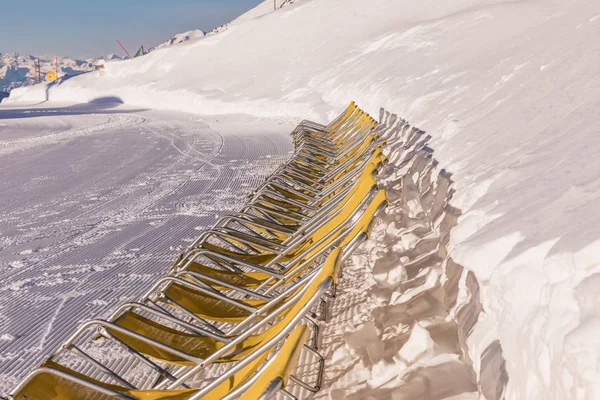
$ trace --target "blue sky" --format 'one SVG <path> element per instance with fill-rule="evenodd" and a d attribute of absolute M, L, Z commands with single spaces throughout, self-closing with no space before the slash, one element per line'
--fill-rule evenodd
<path fill-rule="evenodd" d="M 0 1 L 0 53 L 13 52 L 38 55 L 51 54 L 79 57 L 87 57 L 112 53 L 122 54 L 116 42 L 118 38 L 130 52 L 135 52 L 140 45 L 150 47 L 166 40 L 174 34 L 194 29 L 209 30 L 229 21 L 262 2 L 262 0 L 68 0 L 50 1 L 46 0 L 8 1 Z"/>

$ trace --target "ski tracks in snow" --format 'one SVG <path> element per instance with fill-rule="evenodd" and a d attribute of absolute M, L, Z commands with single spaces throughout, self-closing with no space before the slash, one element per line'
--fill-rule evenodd
<path fill-rule="evenodd" d="M 99 124 L 88 127 L 71 129 L 59 132 L 50 132 L 44 135 L 29 137 L 25 137 L 13 140 L 0 140 L 0 155 L 7 154 L 14 152 L 26 150 L 34 147 L 55 144 L 59 142 L 73 139 L 77 137 L 87 136 L 108 131 L 113 131 L 135 125 L 139 125 L 146 122 L 146 118 L 134 115 L 116 115 L 108 115 L 106 121 Z"/>
<path fill-rule="evenodd" d="M 203 230 L 213 225 L 217 217 L 240 207 L 250 189 L 256 186 L 290 155 L 291 143 L 288 134 L 294 126 L 254 121 L 236 116 L 224 117 L 210 127 L 195 116 L 151 111 L 135 113 L 114 111 L 104 114 L 69 115 L 63 131 L 40 132 L 24 137 L 17 132 L 23 126 L 22 119 L 6 119 L 11 139 L 3 141 L 0 130 L 0 305 L 0 392 L 10 390 L 28 371 L 59 346 L 85 319 L 106 316 L 118 305 L 139 297 L 166 269 L 179 253 Z M 50 117 L 36 119 L 42 122 Z"/>

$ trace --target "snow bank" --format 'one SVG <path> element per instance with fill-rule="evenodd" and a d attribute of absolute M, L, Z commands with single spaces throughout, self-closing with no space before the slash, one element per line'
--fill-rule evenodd
<path fill-rule="evenodd" d="M 332 359 L 332 371 L 328 371 L 322 396 L 334 399 L 353 399 L 372 398 L 397 400 L 438 399 L 459 396 L 463 399 L 472 398 L 480 391 L 489 399 L 500 399 L 506 383 L 503 360 L 496 357 L 490 359 L 498 362 L 485 362 L 485 367 L 494 373 L 477 378 L 465 342 L 482 308 L 471 307 L 479 301 L 477 293 L 465 287 L 470 273 L 452 260 L 448 253 L 449 233 L 456 224 L 460 212 L 450 204 L 453 192 L 449 174 L 439 167 L 427 145 L 430 136 L 393 115 L 386 114 L 380 133 L 387 141 L 386 153 L 390 163 L 380 173 L 379 182 L 388 192 L 389 205 L 386 214 L 373 230 L 370 240 L 352 257 L 349 265 L 345 265 L 338 286 L 331 323 L 324 335 L 326 358 Z"/>
<path fill-rule="evenodd" d="M 600 3 L 596 0 L 503 1 L 463 0 L 442 3 L 431 0 L 302 0 L 271 13 L 230 26 L 227 30 L 194 42 L 153 52 L 142 58 L 108 64 L 103 77 L 89 74 L 64 81 L 46 91 L 43 87 L 12 91 L 10 101 L 47 99 L 85 102 L 112 96 L 134 105 L 207 113 L 241 112 L 263 116 L 296 116 L 326 119 L 354 99 L 371 114 L 383 105 L 432 134 L 432 145 L 441 164 L 454 173 L 455 189 L 454 205 L 464 212 L 453 231 L 450 246 L 451 256 L 479 279 L 482 312 L 467 343 L 475 365 L 501 347 L 508 376 L 507 397 L 521 399 L 600 398 L 600 368 L 598 363 L 600 322 L 596 305 L 600 267 L 599 149 L 598 140 L 600 85 Z"/>

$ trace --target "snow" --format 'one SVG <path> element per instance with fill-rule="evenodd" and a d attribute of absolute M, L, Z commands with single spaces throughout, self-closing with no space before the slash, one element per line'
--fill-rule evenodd
<path fill-rule="evenodd" d="M 201 30 L 192 30 L 183 33 L 177 34 L 172 37 L 168 40 L 158 45 L 151 50 L 167 47 L 188 41 L 189 40 L 195 40 L 203 37 L 207 34 Z"/>
<path fill-rule="evenodd" d="M 358 250 L 345 267 L 337 288 L 331 323 L 326 328 L 323 336 L 325 357 L 334 364 L 326 374 L 323 393 L 319 393 L 318 398 L 354 399 L 362 398 L 411 399 L 470 398 L 478 391 L 485 394 L 486 387 L 504 383 L 501 376 L 476 380 L 464 341 L 469 335 L 469 322 L 478 315 L 467 308 L 471 300 L 463 301 L 465 292 L 461 285 L 462 267 L 454 263 L 448 253 L 449 234 L 460 212 L 449 204 L 453 193 L 452 182 L 449 175 L 440 168 L 426 145 L 430 137 L 396 117 L 387 115 L 382 126 L 387 126 L 380 134 L 386 139 L 389 164 L 379 174 L 380 186 L 388 191 L 389 204 L 386 213 L 375 227 L 369 240 Z M 496 373 L 501 368 L 492 368 Z"/>
<path fill-rule="evenodd" d="M 285 120 L 266 120 L 242 115 L 202 116 L 170 112 L 148 111 L 113 103 L 78 105 L 51 105 L 0 107 L 0 194 L 0 392 L 8 391 L 72 333 L 82 320 L 106 314 L 117 305 L 134 300 L 149 288 L 198 233 L 212 226 L 217 216 L 236 210 L 243 204 L 247 191 L 254 187 L 288 156 L 291 149 L 289 133 L 295 125 Z"/>
<path fill-rule="evenodd" d="M 592 399 L 600 397 L 600 367 L 598 363 L 600 321 L 597 309 L 600 266 L 600 194 L 598 134 L 600 87 L 600 3 L 595 0 L 504 1 L 468 0 L 441 3 L 428 0 L 299 0 L 274 12 L 266 12 L 271 1 L 265 1 L 254 13 L 214 34 L 132 60 L 108 63 L 104 75 L 86 74 L 55 85 L 12 90 L 9 104 L 50 100 L 86 102 L 106 98 L 118 99 L 129 106 L 211 114 L 245 113 L 259 117 L 310 118 L 326 122 L 352 100 L 375 116 L 382 105 L 432 135 L 430 144 L 441 167 L 454 174 L 452 206 L 462 211 L 447 248 L 454 262 L 466 268 L 457 279 L 460 289 L 453 315 L 469 326 L 465 348 L 476 373 L 480 392 L 493 399 L 495 391 L 485 384 L 489 366 L 503 358 L 508 379 L 504 395 L 512 399 Z M 409 276 L 388 255 L 389 260 L 379 261 L 375 281 L 401 282 Z M 422 377 L 447 368 L 463 372 L 463 361 L 445 356 L 437 364 L 412 373 Z M 366 372 L 377 374 L 381 367 L 376 364 Z M 407 245 L 416 238 L 405 237 Z M 394 299 L 404 301 L 401 292 Z M 440 283 L 448 273 L 441 272 Z"/>

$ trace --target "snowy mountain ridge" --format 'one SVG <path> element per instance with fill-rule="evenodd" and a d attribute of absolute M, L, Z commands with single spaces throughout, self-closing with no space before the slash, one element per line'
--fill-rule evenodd
<path fill-rule="evenodd" d="M 56 70 L 56 57 L 49 55 L 38 56 L 15 53 L 0 53 L 0 92 L 10 92 L 12 89 L 33 84 L 36 78 L 37 61 L 39 57 L 42 81 L 48 72 Z M 112 54 L 105 56 L 83 60 L 67 57 L 58 57 L 58 69 L 59 75 L 67 74 L 72 75 L 90 71 L 94 69 L 94 64 L 100 60 L 118 60 L 123 58 L 116 55 Z"/>

